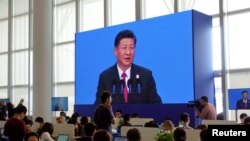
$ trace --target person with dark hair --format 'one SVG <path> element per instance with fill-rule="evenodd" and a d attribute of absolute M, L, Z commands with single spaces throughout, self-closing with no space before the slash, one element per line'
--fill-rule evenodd
<path fill-rule="evenodd" d="M 35 121 L 36 129 L 35 129 L 38 134 L 42 133 L 41 132 L 41 128 L 43 127 L 44 123 L 44 119 L 41 117 L 36 117 Z"/>
<path fill-rule="evenodd" d="M 101 96 L 101 102 L 97 108 L 95 109 L 94 116 L 94 122 L 96 125 L 97 129 L 104 129 L 111 133 L 112 133 L 112 129 L 111 124 L 114 124 L 115 122 L 115 120 L 111 105 L 112 100 L 111 93 L 108 91 L 104 91 Z"/>
<path fill-rule="evenodd" d="M 154 78 L 152 74 L 152 71 L 146 68 L 133 64 L 134 57 L 135 53 L 135 49 L 137 40 L 135 34 L 130 30 L 121 30 L 116 36 L 114 44 L 114 53 L 116 57 L 117 63 L 105 70 L 100 74 L 97 89 L 95 104 L 99 104 L 102 91 L 111 91 L 113 100 L 112 103 L 119 103 L 117 104 L 124 103 L 140 104 L 155 103 L 162 103 L 161 99 L 157 92 L 156 85 Z"/>
<path fill-rule="evenodd" d="M 141 141 L 141 135 L 140 131 L 136 128 L 132 128 L 128 130 L 126 135 L 127 139 L 127 141 Z"/>
<path fill-rule="evenodd" d="M 240 122 L 241 120 L 240 125 L 244 125 L 244 121 L 247 116 L 247 114 L 245 113 L 241 113 L 240 116 Z"/>
<path fill-rule="evenodd" d="M 111 141 L 112 140 L 111 135 L 108 131 L 103 129 L 100 129 L 96 131 L 93 138 L 93 141 Z"/>
<path fill-rule="evenodd" d="M 82 116 L 80 120 L 80 124 L 83 126 L 85 126 L 88 122 L 89 124 L 88 117 L 87 116 Z"/>
<path fill-rule="evenodd" d="M 184 129 L 182 128 L 176 128 L 173 133 L 173 135 L 174 141 L 186 141 L 186 133 Z"/>
<path fill-rule="evenodd" d="M 208 141 L 208 129 L 205 129 L 201 131 L 200 134 L 200 141 Z"/>
<path fill-rule="evenodd" d="M 153 120 L 151 121 L 147 122 L 144 124 L 144 127 L 159 128 L 159 126 L 157 122 Z"/>
<path fill-rule="evenodd" d="M 216 120 L 217 116 L 216 110 L 213 104 L 209 103 L 208 101 L 208 97 L 206 96 L 202 96 L 200 100 L 200 103 L 203 107 L 201 113 L 197 107 L 195 107 L 195 111 L 200 118 L 206 120 Z"/>
<path fill-rule="evenodd" d="M 244 90 L 240 93 L 242 94 L 242 99 L 238 100 L 237 102 L 236 109 L 250 109 L 250 100 L 248 98 L 248 91 Z"/>
<path fill-rule="evenodd" d="M 207 129 L 207 125 L 205 124 L 200 124 L 196 126 L 195 129 L 198 130 L 202 130 Z"/>
<path fill-rule="evenodd" d="M 23 119 L 25 116 L 27 111 L 26 107 L 21 105 L 21 106 L 16 107 L 14 110 L 14 116 L 8 120 L 7 121 L 4 126 L 4 133 L 3 133 L 7 138 L 8 136 L 9 141 L 23 141 L 24 136 L 27 132 L 27 129 L 23 120 Z"/>
<path fill-rule="evenodd" d="M 25 124 L 28 132 L 31 132 L 32 131 L 33 121 L 29 119 L 27 119 L 26 121 L 25 119 Z"/>
<path fill-rule="evenodd" d="M 193 129 L 193 128 L 189 126 L 190 121 L 189 114 L 187 113 L 182 113 L 180 116 L 179 127 L 186 129 Z"/>
<path fill-rule="evenodd" d="M 84 126 L 84 130 L 85 134 L 83 137 L 77 139 L 77 141 L 93 141 L 93 137 L 96 129 L 96 126 L 92 123 L 88 123 Z"/>
<path fill-rule="evenodd" d="M 244 118 L 244 125 L 250 125 L 250 116 L 248 116 Z"/>
<path fill-rule="evenodd" d="M 133 125 L 129 122 L 130 120 L 130 115 L 129 114 L 125 114 L 123 117 L 123 121 L 120 123 L 119 124 L 117 128 L 117 132 L 120 133 L 122 125 L 123 126 L 131 126 Z"/>
<path fill-rule="evenodd" d="M 54 131 L 54 127 L 52 123 L 48 122 L 47 122 L 45 123 L 44 123 L 43 127 L 41 129 L 41 133 L 39 134 L 41 141 L 54 141 L 54 138 L 53 140 L 52 135 Z"/>
<path fill-rule="evenodd" d="M 27 133 L 24 137 L 24 141 L 39 141 L 39 135 L 37 133 L 33 132 L 31 132 Z"/>

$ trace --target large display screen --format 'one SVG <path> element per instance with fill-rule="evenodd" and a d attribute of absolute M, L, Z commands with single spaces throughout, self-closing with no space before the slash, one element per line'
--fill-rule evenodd
<path fill-rule="evenodd" d="M 76 33 L 75 42 L 76 47 L 75 52 L 76 57 L 75 64 L 75 104 L 93 104 L 95 100 L 96 96 L 99 74 L 106 69 L 116 63 L 116 59 L 114 53 L 114 40 L 117 33 L 122 30 L 127 29 L 132 30 L 135 34 L 137 38 L 137 43 L 135 51 L 135 56 L 134 63 L 147 68 L 152 71 L 156 84 L 158 93 L 162 99 L 162 103 L 185 103 L 194 99 L 193 51 L 192 16 L 192 11 L 188 11 L 180 14 L 171 15 L 133 22 L 90 31 Z"/>

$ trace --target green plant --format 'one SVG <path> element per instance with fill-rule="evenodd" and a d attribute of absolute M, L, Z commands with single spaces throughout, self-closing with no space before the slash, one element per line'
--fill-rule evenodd
<path fill-rule="evenodd" d="M 174 141 L 173 136 L 173 131 L 166 131 L 162 130 L 156 134 L 156 141 Z"/>

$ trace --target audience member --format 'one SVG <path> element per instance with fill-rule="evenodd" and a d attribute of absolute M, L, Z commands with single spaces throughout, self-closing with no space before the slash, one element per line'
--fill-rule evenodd
<path fill-rule="evenodd" d="M 132 128 L 128 130 L 127 133 L 126 138 L 127 136 L 127 141 L 141 141 L 141 135 L 140 131 L 136 128 Z"/>
<path fill-rule="evenodd" d="M 240 124 L 243 125 L 244 125 L 244 121 L 247 116 L 247 114 L 245 113 L 241 113 L 240 116 Z"/>
<path fill-rule="evenodd" d="M 244 123 L 245 125 L 249 125 L 250 123 L 250 117 L 248 116 L 244 118 Z"/>
<path fill-rule="evenodd" d="M 32 131 L 33 121 L 29 119 L 27 119 L 26 121 L 25 119 L 25 124 L 28 132 L 31 132 Z"/>
<path fill-rule="evenodd" d="M 130 120 L 130 115 L 129 114 L 125 114 L 123 117 L 123 122 L 120 123 L 117 128 L 118 133 L 120 133 L 121 127 L 124 126 L 131 126 L 133 125 L 129 122 Z"/>
<path fill-rule="evenodd" d="M 107 130 L 103 129 L 100 129 L 96 131 L 93 138 L 93 141 L 112 141 L 111 135 Z"/>
<path fill-rule="evenodd" d="M 186 141 L 186 133 L 184 129 L 182 128 L 176 128 L 174 131 L 173 135 L 174 141 Z"/>
<path fill-rule="evenodd" d="M 144 126 L 144 127 L 148 127 L 159 128 L 159 125 L 157 123 L 157 121 L 156 123 L 153 119 L 152 121 L 146 122 Z"/>
<path fill-rule="evenodd" d="M 208 141 L 208 129 L 205 129 L 201 131 L 200 134 L 200 141 Z"/>
<path fill-rule="evenodd" d="M 174 125 L 171 120 L 166 120 L 163 122 L 162 129 L 166 132 L 173 132 L 174 130 Z"/>
<path fill-rule="evenodd" d="M 186 129 L 193 129 L 193 128 L 189 126 L 190 121 L 189 114 L 187 113 L 182 113 L 180 116 L 179 127 Z"/>
<path fill-rule="evenodd" d="M 35 122 L 35 126 L 36 124 L 35 128 L 36 126 L 35 131 L 39 134 L 41 134 L 41 130 L 44 124 L 44 121 L 42 117 L 36 117 Z"/>
<path fill-rule="evenodd" d="M 198 130 L 202 130 L 207 129 L 207 126 L 205 124 L 201 124 L 195 127 L 197 128 L 194 129 Z"/>
<path fill-rule="evenodd" d="M 30 132 L 26 134 L 24 138 L 24 141 L 39 141 L 39 135 L 37 133 L 33 132 Z"/>
<path fill-rule="evenodd" d="M 56 122 L 57 124 L 61 124 L 65 123 L 65 119 L 62 117 L 60 116 L 56 118 Z"/>
<path fill-rule="evenodd" d="M 27 110 L 25 106 L 19 106 L 14 109 L 14 116 L 8 120 L 7 121 L 4 126 L 4 134 L 7 138 L 8 136 L 9 141 L 23 141 L 24 136 L 27 132 L 27 129 L 24 122 L 23 123 L 23 118 L 25 117 Z"/>
<path fill-rule="evenodd" d="M 54 141 L 53 137 L 52 139 L 53 130 L 54 132 L 54 127 L 52 123 L 48 122 L 44 123 L 44 124 L 41 129 L 41 133 L 39 134 L 41 141 Z"/>
<path fill-rule="evenodd" d="M 80 120 L 80 124 L 83 126 L 85 126 L 88 122 L 89 124 L 88 117 L 87 116 L 82 116 Z"/>
<path fill-rule="evenodd" d="M 93 141 L 93 137 L 96 129 L 95 125 L 92 123 L 88 123 L 84 126 L 84 130 L 85 134 L 83 137 L 77 139 L 77 141 Z"/>

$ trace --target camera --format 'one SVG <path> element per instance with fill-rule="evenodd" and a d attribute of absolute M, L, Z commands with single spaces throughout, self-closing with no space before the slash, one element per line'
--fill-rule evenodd
<path fill-rule="evenodd" d="M 202 108 L 202 106 L 199 99 L 192 101 L 188 101 L 187 106 L 187 107 L 194 108 L 195 107 L 199 109 L 200 111 Z"/>

